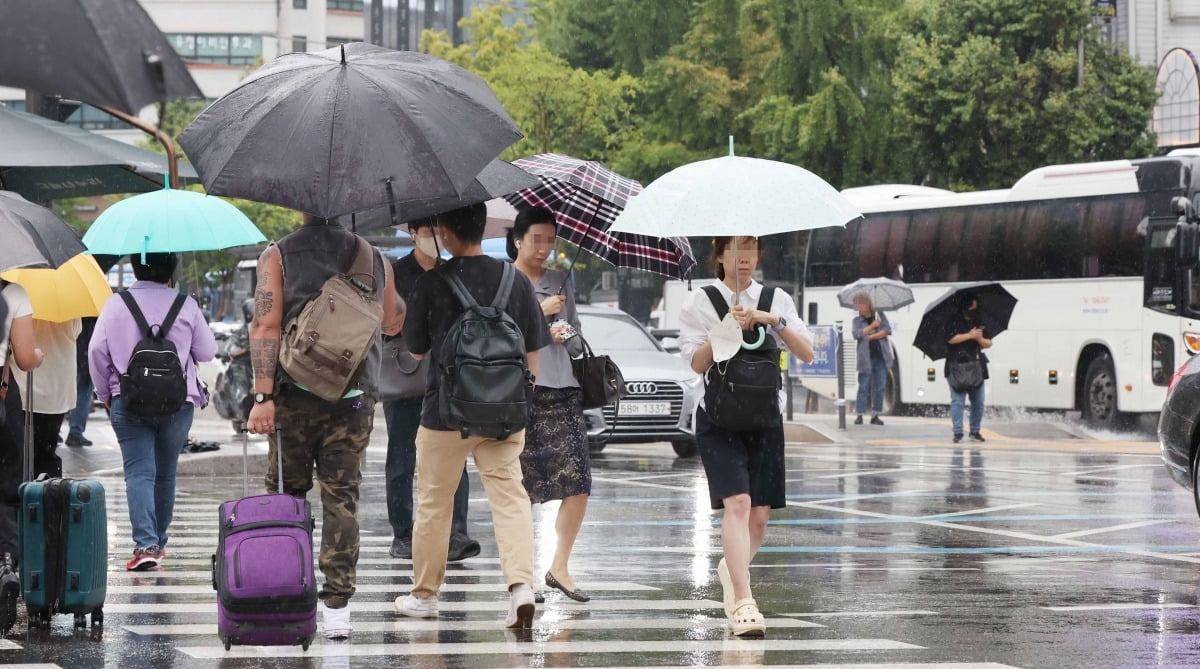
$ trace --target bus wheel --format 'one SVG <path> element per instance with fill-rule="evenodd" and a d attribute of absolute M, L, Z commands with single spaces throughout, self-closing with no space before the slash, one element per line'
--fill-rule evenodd
<path fill-rule="evenodd" d="M 1108 354 L 1102 354 L 1090 362 L 1085 373 L 1081 407 L 1081 413 L 1085 422 L 1091 426 L 1098 428 L 1119 429 L 1127 423 L 1127 417 L 1117 410 L 1117 384 L 1112 361 Z"/>

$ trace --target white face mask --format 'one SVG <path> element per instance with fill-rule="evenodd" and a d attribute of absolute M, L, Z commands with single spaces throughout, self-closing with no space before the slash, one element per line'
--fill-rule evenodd
<path fill-rule="evenodd" d="M 723 362 L 732 358 L 739 350 L 743 341 L 743 332 L 731 313 L 727 313 L 720 323 L 709 332 L 709 340 L 712 346 L 714 362 Z"/>
<path fill-rule="evenodd" d="M 427 256 L 435 258 L 439 255 L 437 246 L 433 237 L 414 237 L 414 246 Z"/>

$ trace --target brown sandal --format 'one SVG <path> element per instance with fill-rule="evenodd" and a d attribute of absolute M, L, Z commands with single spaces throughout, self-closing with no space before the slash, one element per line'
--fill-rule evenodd
<path fill-rule="evenodd" d="M 734 635 L 740 637 L 765 637 L 765 620 L 753 598 L 745 598 L 733 603 L 733 611 L 729 618 L 729 625 Z"/>

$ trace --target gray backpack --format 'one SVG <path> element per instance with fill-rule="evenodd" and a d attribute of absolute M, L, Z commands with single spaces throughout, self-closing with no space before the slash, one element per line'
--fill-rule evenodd
<path fill-rule="evenodd" d="M 502 439 L 525 428 L 531 389 L 523 332 L 505 311 L 517 270 L 510 264 L 504 263 L 503 277 L 492 305 L 484 307 L 477 304 L 461 281 L 451 270 L 437 269 L 464 309 L 449 329 L 443 342 L 439 359 L 442 373 L 439 394 L 440 417 L 450 429 L 459 430 L 464 439 L 469 436 Z"/>

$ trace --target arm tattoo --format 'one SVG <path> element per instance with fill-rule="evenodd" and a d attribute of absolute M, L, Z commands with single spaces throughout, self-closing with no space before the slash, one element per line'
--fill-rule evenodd
<path fill-rule="evenodd" d="M 279 352 L 279 339 L 262 339 L 256 338 L 250 340 L 251 361 L 254 380 L 274 380 Z"/>
<path fill-rule="evenodd" d="M 273 293 L 264 289 L 260 288 L 255 293 L 256 308 L 257 314 L 260 318 L 265 316 L 270 313 L 273 308 L 274 302 L 274 298 Z"/>

